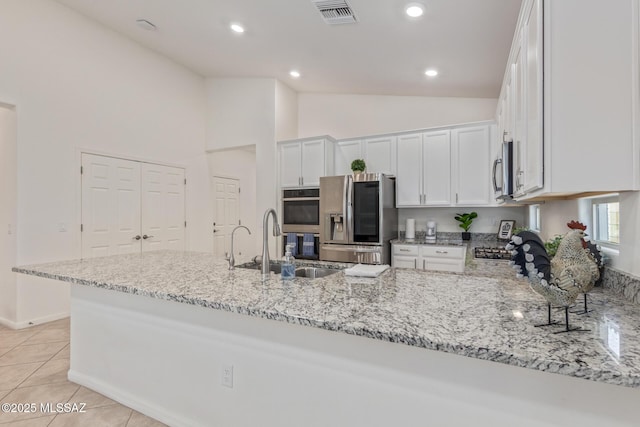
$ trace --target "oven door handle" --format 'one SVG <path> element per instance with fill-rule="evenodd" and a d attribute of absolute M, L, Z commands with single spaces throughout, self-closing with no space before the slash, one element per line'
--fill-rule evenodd
<path fill-rule="evenodd" d="M 303 197 L 299 198 L 286 198 L 282 199 L 283 202 L 300 201 L 320 201 L 320 198 L 318 197 Z"/>

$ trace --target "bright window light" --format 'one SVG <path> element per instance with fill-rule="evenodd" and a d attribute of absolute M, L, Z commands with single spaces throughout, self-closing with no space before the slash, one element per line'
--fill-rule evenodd
<path fill-rule="evenodd" d="M 604 198 L 592 198 L 593 226 L 594 240 L 604 243 L 611 244 L 620 244 L 620 210 L 619 197 L 616 195 Z"/>

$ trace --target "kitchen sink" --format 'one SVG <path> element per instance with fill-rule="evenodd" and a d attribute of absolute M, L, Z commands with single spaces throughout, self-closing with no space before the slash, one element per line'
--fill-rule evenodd
<path fill-rule="evenodd" d="M 295 277 L 302 277 L 312 279 L 318 278 L 325 277 L 332 274 L 340 272 L 342 270 L 336 269 L 313 267 L 298 267 L 295 271 Z M 237 265 L 236 268 L 242 268 L 260 270 L 261 268 L 261 264 L 251 262 L 253 263 L 248 263 Z M 270 270 L 276 274 L 281 274 L 281 264 L 277 263 L 271 263 L 270 266 Z"/>
<path fill-rule="evenodd" d="M 301 267 L 296 269 L 295 274 L 296 277 L 303 277 L 312 279 L 324 277 L 341 271 L 337 269 L 321 268 L 311 267 Z"/>

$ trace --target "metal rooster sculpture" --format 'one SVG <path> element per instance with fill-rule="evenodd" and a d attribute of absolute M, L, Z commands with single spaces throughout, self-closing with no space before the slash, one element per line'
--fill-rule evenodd
<path fill-rule="evenodd" d="M 518 272 L 518 277 L 527 277 L 530 285 L 533 290 L 543 296 L 548 302 L 548 323 L 544 326 L 558 323 L 551 321 L 551 304 L 564 306 L 565 312 L 565 332 L 581 329 L 569 327 L 568 309 L 580 293 L 585 293 L 591 290 L 600 276 L 599 265 L 585 248 L 584 233 L 585 227 L 572 227 L 576 222 L 568 224 L 571 229 L 563 238 L 553 259 L 548 254 L 541 239 L 535 233 L 528 231 L 523 231 L 513 236 L 506 248 L 512 251 L 512 265 Z"/>

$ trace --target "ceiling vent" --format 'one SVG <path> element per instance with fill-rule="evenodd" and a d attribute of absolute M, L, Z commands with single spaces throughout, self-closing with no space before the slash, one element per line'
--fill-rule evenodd
<path fill-rule="evenodd" d="M 355 23 L 356 21 L 355 15 L 349 5 L 344 0 L 311 0 L 312 2 L 317 8 L 321 14 L 325 22 L 332 25 L 341 24 Z"/>

